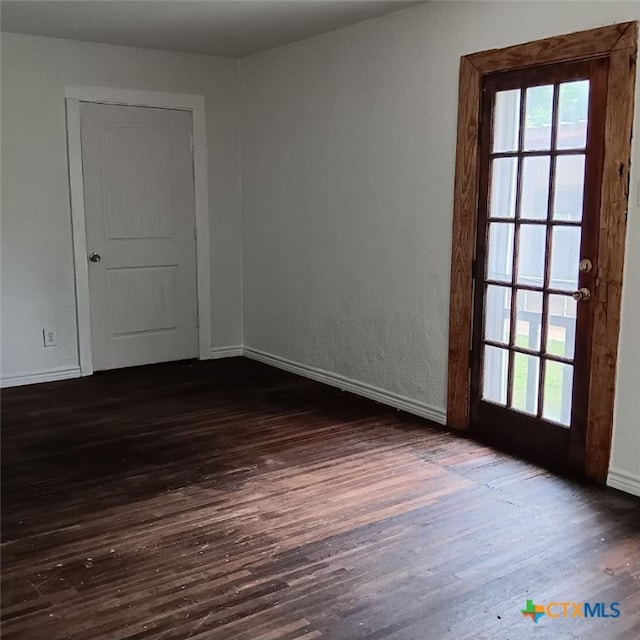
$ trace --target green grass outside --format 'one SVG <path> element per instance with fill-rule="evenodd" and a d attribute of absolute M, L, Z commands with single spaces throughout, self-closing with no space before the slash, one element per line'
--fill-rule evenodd
<path fill-rule="evenodd" d="M 555 362 L 547 362 L 547 377 L 545 387 L 545 415 L 560 421 L 562 402 L 563 367 Z M 515 407 L 524 408 L 526 404 L 528 357 L 521 354 L 516 353 L 514 363 L 514 374 L 513 403 Z M 564 342 L 552 339 L 547 342 L 547 352 L 556 355 L 564 356 Z M 527 335 L 518 335 L 516 344 L 523 347 L 527 347 Z"/>

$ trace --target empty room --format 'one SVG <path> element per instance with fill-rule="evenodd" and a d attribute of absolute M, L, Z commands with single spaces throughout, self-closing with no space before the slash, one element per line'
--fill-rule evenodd
<path fill-rule="evenodd" d="M 1 636 L 9 640 L 632 640 L 640 636 L 640 142 L 640 87 L 636 68 L 640 3 L 622 1 L 180 0 L 1 0 L 1 174 Z"/>

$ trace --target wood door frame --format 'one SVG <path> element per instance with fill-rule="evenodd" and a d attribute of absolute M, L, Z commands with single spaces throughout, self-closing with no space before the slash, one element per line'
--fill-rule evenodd
<path fill-rule="evenodd" d="M 600 211 L 599 264 L 602 270 L 599 299 L 595 301 L 586 448 L 585 476 L 604 483 L 608 470 L 612 433 L 615 383 L 628 198 L 638 31 L 638 21 L 633 21 L 535 41 L 510 47 L 481 52 L 461 57 L 459 76 L 459 93 L 452 246 L 448 363 L 447 424 L 462 431 L 468 429 L 470 404 L 469 374 L 473 311 L 473 283 L 472 272 L 475 255 L 480 159 L 479 147 L 482 83 L 485 75 L 547 64 L 607 57 L 609 63 L 604 148 L 604 159 Z"/>
<path fill-rule="evenodd" d="M 79 363 L 82 376 L 92 375 L 93 371 L 86 234 L 80 124 L 80 102 L 132 106 L 136 106 L 188 111 L 192 112 L 193 167 L 196 240 L 196 264 L 198 331 L 198 356 L 200 360 L 211 359 L 210 276 L 210 258 L 207 151 L 204 97 L 200 95 L 182 94 L 84 86 L 70 86 L 65 88 L 67 137 L 74 265 Z"/>

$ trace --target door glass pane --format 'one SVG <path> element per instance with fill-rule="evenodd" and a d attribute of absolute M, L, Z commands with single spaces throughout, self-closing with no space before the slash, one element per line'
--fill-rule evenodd
<path fill-rule="evenodd" d="M 577 155 L 557 156 L 556 163 L 555 182 L 553 204 L 553 219 L 578 221 L 582 220 L 583 206 L 585 155 Z"/>
<path fill-rule="evenodd" d="M 522 181 L 520 207 L 520 217 L 524 219 L 547 219 L 549 187 L 549 176 L 550 160 L 549 156 L 537 156 L 523 158 Z"/>
<path fill-rule="evenodd" d="M 518 290 L 516 295 L 517 309 L 517 321 L 515 342 L 517 346 L 537 351 L 540 347 L 541 342 L 540 337 L 542 318 L 542 293 L 533 291 Z"/>
<path fill-rule="evenodd" d="M 543 85 L 545 86 L 531 87 L 526 90 L 524 145 L 524 150 L 528 151 L 533 150 L 546 150 L 550 149 L 551 143 L 551 131 L 553 104 L 553 85 Z"/>
<path fill-rule="evenodd" d="M 586 144 L 589 97 L 589 80 L 582 80 L 563 83 L 560 84 L 559 92 L 557 146 L 558 149 L 584 148 Z"/>
<path fill-rule="evenodd" d="M 573 366 L 566 364 L 548 360 L 545 362 L 543 411 L 542 414 L 544 418 L 569 426 L 570 422 L 572 398 L 573 370 Z"/>
<path fill-rule="evenodd" d="M 534 415 L 537 413 L 538 397 L 539 367 L 540 361 L 539 357 L 527 355 L 520 353 L 514 353 L 514 370 L 512 380 L 512 408 Z"/>
<path fill-rule="evenodd" d="M 509 339 L 511 296 L 511 288 L 492 285 L 488 285 L 487 288 L 485 310 L 485 339 L 507 344 Z"/>
<path fill-rule="evenodd" d="M 550 288 L 574 292 L 577 288 L 579 271 L 581 232 L 581 227 L 555 226 L 552 232 L 551 269 Z"/>
<path fill-rule="evenodd" d="M 517 167 L 518 159 L 513 157 L 494 159 L 492 163 L 491 188 L 489 212 L 489 216 L 493 218 L 514 218 L 517 188 Z"/>
<path fill-rule="evenodd" d="M 524 284 L 539 286 L 543 285 L 545 261 L 546 229 L 546 225 L 538 225 L 529 224 L 520 226 L 519 236 L 519 244 L 517 260 L 518 268 L 517 283 Z"/>
<path fill-rule="evenodd" d="M 479 289 L 479 296 L 484 291 L 481 395 L 483 400 L 506 407 L 508 394 L 511 399 L 508 408 L 536 417 L 540 404 L 541 418 L 566 426 L 570 425 L 577 309 L 577 304 L 568 293 L 578 289 L 580 250 L 584 201 L 589 82 L 581 80 L 495 92 L 494 98 L 488 198 L 485 279 L 495 284 L 483 283 Z M 547 282 L 548 287 L 568 295 L 551 294 L 542 290 Z M 569 364 L 551 359 L 555 357 L 568 360 Z"/>
<path fill-rule="evenodd" d="M 508 350 L 486 345 L 484 348 L 483 369 L 483 381 L 482 398 L 488 401 L 496 403 L 505 406 L 506 404 L 507 371 L 508 363 Z"/>
<path fill-rule="evenodd" d="M 487 256 L 487 279 L 510 283 L 512 279 L 512 269 L 514 234 L 514 225 L 509 223 L 490 223 L 489 228 L 489 232 Z"/>
<path fill-rule="evenodd" d="M 514 151 L 518 150 L 519 130 L 520 98 L 520 89 L 502 91 L 496 92 L 494 113 L 493 132 L 493 153 Z"/>
<path fill-rule="evenodd" d="M 546 351 L 547 353 L 572 359 L 574 357 L 577 303 L 570 296 L 554 295 L 550 295 L 548 300 Z"/>

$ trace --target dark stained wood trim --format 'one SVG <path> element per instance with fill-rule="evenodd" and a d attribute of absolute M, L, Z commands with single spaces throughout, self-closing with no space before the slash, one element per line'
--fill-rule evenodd
<path fill-rule="evenodd" d="M 595 317 L 598 312 L 596 301 L 598 295 L 597 278 L 598 267 L 601 263 L 599 259 L 599 249 L 600 219 L 603 176 L 604 142 L 606 122 L 606 107 L 608 96 L 608 74 L 609 58 L 601 58 L 590 62 L 592 66 L 589 113 L 589 126 L 587 146 L 583 217 L 581 240 L 581 256 L 590 258 L 596 267 L 589 272 L 579 274 L 578 288 L 586 287 L 592 292 L 593 298 L 586 308 L 591 313 L 581 313 L 578 305 L 574 359 L 575 372 L 587 372 L 588 376 L 578 374 L 574 376 L 572 407 L 572 427 L 570 431 L 570 440 L 569 463 L 573 469 L 584 470 L 587 454 L 586 447 L 589 418 L 589 404 L 591 384 L 591 372 L 594 336 L 593 330 Z"/>
<path fill-rule="evenodd" d="M 637 49 L 638 33 L 638 20 L 626 23 L 620 23 L 626 25 L 626 29 L 616 44 L 612 49 L 612 51 L 619 51 L 627 49 Z"/>
<path fill-rule="evenodd" d="M 483 323 L 478 324 L 477 319 L 481 317 L 481 311 L 485 303 L 487 288 L 486 276 L 487 258 L 486 254 L 487 244 L 489 203 L 490 197 L 490 171 L 483 171 L 483 167 L 488 167 L 491 162 L 491 149 L 489 144 L 478 146 L 479 180 L 476 224 L 474 231 L 474 273 L 471 327 L 481 327 Z M 469 421 L 474 422 L 477 418 L 477 407 L 473 399 L 481 396 L 481 390 L 484 383 L 484 376 L 480 366 L 481 362 L 480 354 L 482 347 L 484 328 L 477 331 L 471 331 L 471 347 L 469 373 L 470 378 Z M 480 141 L 490 139 L 492 134 L 491 105 L 485 98 L 484 94 L 485 88 L 483 83 L 481 90 Z M 507 344 L 511 343 L 511 331 L 513 315 L 511 319 Z M 519 188 L 519 182 L 520 162 L 518 162 L 518 171 L 517 182 Z M 512 303 L 513 290 L 509 294 Z M 512 271 L 516 266 L 512 262 Z M 479 237 L 484 240 L 478 242 Z M 513 243 L 517 241 L 516 235 Z M 507 384 L 507 390 L 511 387 Z"/>
<path fill-rule="evenodd" d="M 631 142 L 630 136 L 633 120 L 636 59 L 636 48 L 626 49 L 611 53 L 610 60 L 606 122 L 599 244 L 600 288 L 595 301 L 596 307 L 594 322 L 589 412 L 586 449 L 586 475 L 602 482 L 606 480 L 609 462 L 613 420 L 618 341 L 620 325 L 620 313 L 628 200 Z M 637 22 L 635 28 L 637 39 Z"/>
<path fill-rule="evenodd" d="M 483 75 L 498 72 L 548 64 L 583 60 L 608 54 L 622 42 L 631 42 L 632 38 L 628 37 L 627 33 L 634 23 L 627 22 L 564 35 L 557 36 L 500 49 L 488 50 L 467 56 L 468 61 L 476 67 Z"/>
<path fill-rule="evenodd" d="M 545 39 L 511 47 L 481 52 L 461 57 L 452 246 L 447 409 L 448 425 L 464 431 L 469 425 L 469 375 L 473 298 L 472 266 L 474 258 L 478 200 L 479 160 L 479 133 L 481 126 L 481 89 L 483 77 L 488 74 L 540 65 L 597 58 L 608 58 L 609 70 L 599 246 L 600 286 L 594 322 L 585 470 L 588 477 L 604 483 L 608 469 L 611 440 L 618 336 L 620 323 L 620 309 L 627 207 L 638 29 L 638 22 L 628 22 Z"/>
<path fill-rule="evenodd" d="M 462 58 L 460 65 L 459 95 L 455 184 L 451 282 L 448 367 L 448 391 L 447 414 L 449 426 L 460 429 L 466 429 L 469 418 L 469 354 L 471 346 L 472 302 L 472 270 L 474 254 L 478 193 L 479 165 L 478 147 L 479 135 L 479 112 L 482 76 L 476 67 L 466 58 Z"/>

